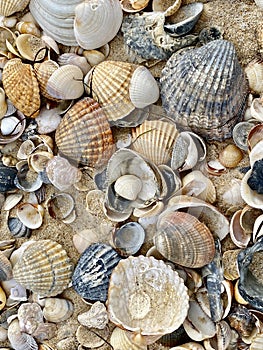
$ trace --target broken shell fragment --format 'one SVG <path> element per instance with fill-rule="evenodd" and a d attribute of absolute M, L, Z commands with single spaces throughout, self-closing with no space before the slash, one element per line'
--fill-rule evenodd
<path fill-rule="evenodd" d="M 13 349 L 18 350 L 24 350 L 28 349 L 33 350 L 38 350 L 38 345 L 34 338 L 30 335 L 24 332 L 21 332 L 18 319 L 14 319 L 9 325 L 8 330 L 8 339 Z"/>
<path fill-rule="evenodd" d="M 92 305 L 89 311 L 83 313 L 78 315 L 78 320 L 82 325 L 87 327 L 90 328 L 104 329 L 106 326 L 108 322 L 108 314 L 105 305 L 99 301 L 98 301 L 93 304 Z"/>
<path fill-rule="evenodd" d="M 1 250 L 0 252 L 0 281 L 8 280 L 12 278 L 12 266 L 9 260 L 4 254 Z"/>

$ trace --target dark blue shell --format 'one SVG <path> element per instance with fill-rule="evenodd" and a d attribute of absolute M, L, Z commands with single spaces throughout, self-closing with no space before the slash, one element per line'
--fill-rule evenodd
<path fill-rule="evenodd" d="M 99 301 L 104 302 L 107 300 L 109 281 L 112 271 L 117 264 L 122 259 L 112 247 L 108 245 L 100 243 L 94 243 L 87 248 L 82 254 L 77 264 L 72 277 L 72 283 L 73 287 L 78 294 L 85 299 L 92 301 Z"/>
<path fill-rule="evenodd" d="M 10 191 L 14 189 L 16 189 L 16 187 L 14 183 L 14 179 L 15 179 L 17 173 L 17 169 L 14 167 L 7 167 L 0 163 L 0 193 L 4 193 Z"/>

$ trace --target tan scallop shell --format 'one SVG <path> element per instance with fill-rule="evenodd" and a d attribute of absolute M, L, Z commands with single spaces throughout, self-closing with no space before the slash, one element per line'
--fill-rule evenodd
<path fill-rule="evenodd" d="M 73 269 L 73 266 L 66 252 L 60 244 L 51 240 L 40 240 L 31 244 L 26 248 L 21 257 L 15 265 L 13 269 L 13 275 L 15 280 L 26 288 L 43 297 L 51 296 L 55 296 L 61 293 L 65 289 L 67 288 L 70 281 Z"/>
<path fill-rule="evenodd" d="M 249 63 L 245 69 L 245 72 L 247 76 L 250 88 L 254 93 L 259 94 L 263 91 L 263 63 L 260 59 L 255 59 Z"/>
<path fill-rule="evenodd" d="M 241 150 L 236 145 L 232 144 L 228 144 L 219 154 L 219 160 L 222 165 L 227 168 L 235 168 L 243 158 L 243 154 Z"/>
<path fill-rule="evenodd" d="M 137 127 L 132 130 L 132 149 L 146 157 L 149 160 L 156 164 L 156 165 L 165 164 L 171 159 L 172 149 L 175 140 L 179 134 L 175 124 L 170 123 L 165 121 L 157 120 L 145 120 L 141 125 Z"/>
<path fill-rule="evenodd" d="M 59 99 L 55 98 L 48 93 L 46 87 L 48 80 L 54 72 L 55 70 L 59 68 L 59 66 L 55 61 L 51 60 L 47 60 L 41 63 L 36 63 L 34 66 L 34 71 L 36 75 L 38 81 L 41 94 L 48 99 L 52 100 L 59 101 Z"/>
<path fill-rule="evenodd" d="M 154 258 L 141 256 L 135 257 L 130 256 L 129 258 L 121 260 L 114 269 L 111 275 L 108 293 L 107 305 L 110 319 L 113 323 L 122 328 L 144 336 L 156 336 L 165 334 L 173 331 L 180 327 L 184 320 L 187 314 L 189 300 L 187 289 L 178 274 L 162 261 Z"/>
<path fill-rule="evenodd" d="M 32 67 L 28 64 L 22 63 L 21 59 L 15 58 L 8 61 L 4 67 L 3 72 L 3 84 L 6 94 L 16 108 L 22 112 L 25 116 L 33 118 L 37 116 L 39 112 L 40 106 L 40 96 L 38 82 Z"/>
<path fill-rule="evenodd" d="M 56 131 L 55 139 L 59 150 L 64 156 L 84 164 L 92 166 L 100 165 L 109 159 L 114 149 L 112 133 L 106 116 L 98 103 L 90 98 L 86 97 L 75 104 L 64 116 Z"/>
<path fill-rule="evenodd" d="M 165 258 L 183 266 L 197 268 L 205 265 L 212 261 L 215 253 L 215 248 L 213 236 L 205 224 L 201 223 L 197 218 L 187 213 L 182 212 L 164 211 L 160 216 L 157 223 L 157 229 L 156 234 L 154 237 L 154 243 L 157 249 Z"/>
<path fill-rule="evenodd" d="M 9 16 L 16 12 L 24 10 L 28 4 L 30 0 L 1 0 L 0 5 L 0 15 L 5 16 Z"/>

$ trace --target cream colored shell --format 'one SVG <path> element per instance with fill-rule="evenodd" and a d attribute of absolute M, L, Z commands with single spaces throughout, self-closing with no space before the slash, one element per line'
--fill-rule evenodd
<path fill-rule="evenodd" d="M 1 0 L 0 5 L 0 15 L 5 16 L 9 16 L 16 12 L 21 11 L 28 5 L 29 1 L 30 0 Z"/>

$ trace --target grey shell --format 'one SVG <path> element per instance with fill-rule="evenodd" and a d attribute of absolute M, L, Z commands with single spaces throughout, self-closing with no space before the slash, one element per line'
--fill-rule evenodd
<path fill-rule="evenodd" d="M 238 61 L 233 43 L 223 40 L 215 40 L 197 49 L 189 49 L 182 55 L 173 54 L 162 71 L 161 80 L 161 95 L 164 109 L 168 115 L 177 123 L 183 127 L 189 129 L 208 139 L 217 140 L 222 140 L 231 137 L 233 127 L 243 116 L 244 111 L 248 94 L 248 84 L 244 73 Z"/>
<path fill-rule="evenodd" d="M 109 281 L 112 271 L 121 259 L 121 258 L 111 246 L 100 243 L 94 243 L 87 248 L 82 254 L 77 264 L 72 277 L 72 283 L 73 287 L 78 294 L 85 299 L 92 301 L 99 301 L 104 302 L 107 300 Z"/>
<path fill-rule="evenodd" d="M 0 164 L 0 193 L 2 193 L 10 191 L 14 189 L 16 189 L 16 187 L 14 183 L 14 179 L 15 179 L 17 173 L 17 169 L 14 167 L 10 167 L 4 166 L 1 162 Z"/>

